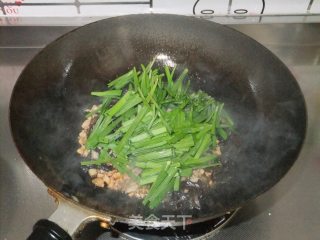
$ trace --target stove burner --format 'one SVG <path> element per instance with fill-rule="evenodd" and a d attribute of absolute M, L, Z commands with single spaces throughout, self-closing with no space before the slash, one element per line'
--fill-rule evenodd
<path fill-rule="evenodd" d="M 213 236 L 217 234 L 220 228 L 227 224 L 232 218 L 235 215 L 236 211 L 225 214 L 226 215 L 213 219 L 204 222 L 187 225 L 184 231 L 182 225 L 181 227 L 177 227 L 173 230 L 172 228 L 168 227 L 164 229 L 149 229 L 143 228 L 133 227 L 123 223 L 118 223 L 114 224 L 111 230 L 102 230 L 99 226 L 99 222 L 90 223 L 76 236 L 75 240 L 95 240 L 93 239 L 102 240 L 114 239 L 137 240 L 142 240 L 146 239 L 151 240 L 164 240 L 162 239 L 171 240 L 201 240 L 208 239 Z"/>

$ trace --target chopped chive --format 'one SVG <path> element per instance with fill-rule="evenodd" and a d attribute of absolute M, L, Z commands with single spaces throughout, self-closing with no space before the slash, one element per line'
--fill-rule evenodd
<path fill-rule="evenodd" d="M 181 177 L 191 177 L 194 169 L 216 167 L 222 166 L 218 157 L 211 150 L 218 144 L 216 139 L 226 140 L 234 129 L 234 123 L 221 102 L 217 101 L 203 91 L 192 92 L 189 88 L 191 81 L 187 79 L 188 69 L 184 69 L 177 77 L 175 73 L 176 68 L 165 66 L 161 69 L 153 67 L 155 59 L 148 64 L 142 66 L 139 71 L 135 68 L 108 83 L 109 90 L 103 91 L 93 91 L 91 95 L 98 97 L 101 102 L 97 109 L 88 113 L 86 117 L 93 116 L 95 123 L 91 129 L 85 147 L 90 150 L 95 150 L 100 153 L 98 159 L 81 161 L 81 165 L 85 166 L 110 164 L 122 174 L 126 174 L 139 185 L 151 185 L 147 195 L 142 203 L 152 209 L 158 206 L 168 193 L 172 191 L 180 191 Z M 140 169 L 140 174 L 134 173 L 136 168 Z"/>
<path fill-rule="evenodd" d="M 173 186 L 174 191 L 179 191 L 180 189 L 180 176 L 176 176 L 174 182 L 174 188 Z"/>
<path fill-rule="evenodd" d="M 190 148 L 190 147 L 194 146 L 194 142 L 193 138 L 191 134 L 188 134 L 187 136 L 182 139 L 178 142 L 173 145 L 176 149 Z"/>
<path fill-rule="evenodd" d="M 110 87 L 114 87 L 116 89 L 120 89 L 124 87 L 132 80 L 133 76 L 133 70 L 132 70 L 127 73 L 122 75 L 109 83 L 108 84 L 109 89 Z"/>
<path fill-rule="evenodd" d="M 195 158 L 198 159 L 199 159 L 202 154 L 206 151 L 207 151 L 211 141 L 211 136 L 210 134 L 206 134 L 202 140 L 200 145 L 195 155 Z"/>
<path fill-rule="evenodd" d="M 122 90 L 106 90 L 108 91 L 98 92 L 91 92 L 91 95 L 101 97 L 106 97 L 121 96 L 122 92 Z"/>
<path fill-rule="evenodd" d="M 95 148 L 99 141 L 99 139 L 104 130 L 106 129 L 111 122 L 112 120 L 109 116 L 105 117 L 103 115 L 99 116 L 103 118 L 100 119 L 99 117 L 98 121 L 98 125 L 97 123 L 93 129 L 92 129 L 91 133 L 88 138 L 86 144 L 87 148 L 91 149 Z"/>
<path fill-rule="evenodd" d="M 142 102 L 142 100 L 137 94 L 133 94 L 131 98 L 127 101 L 120 111 L 118 111 L 115 115 L 115 116 L 119 116 L 123 114 L 134 107 L 141 102 Z"/>
<path fill-rule="evenodd" d="M 122 109 L 130 98 L 132 94 L 132 93 L 133 92 L 130 91 L 126 92 L 124 96 L 114 105 L 108 110 L 105 112 L 111 117 L 113 116 Z"/>
<path fill-rule="evenodd" d="M 161 169 L 162 168 L 148 168 L 150 169 L 146 169 L 140 174 L 141 178 L 154 175 L 158 175 L 160 173 Z"/>
<path fill-rule="evenodd" d="M 133 143 L 138 142 L 143 140 L 151 138 L 152 136 L 156 136 L 167 132 L 166 129 L 167 128 L 161 127 L 159 128 L 150 130 L 149 132 L 151 133 L 147 134 L 149 133 L 143 133 L 139 135 L 133 137 L 129 140 Z"/>
<path fill-rule="evenodd" d="M 183 177 L 190 177 L 192 175 L 193 171 L 193 169 L 191 168 L 184 168 L 180 170 L 180 176 Z"/>
<path fill-rule="evenodd" d="M 167 175 L 165 178 L 152 193 L 151 195 L 149 191 L 148 196 L 147 194 L 146 199 L 150 202 L 149 207 L 151 208 L 155 207 L 154 201 L 158 201 L 158 197 L 162 199 L 164 195 L 168 192 L 173 185 L 174 181 L 173 177 L 177 172 L 178 171 L 177 167 L 170 166 L 168 170 L 167 171 Z M 169 183 L 173 182 L 172 183 L 172 184 Z"/>
<path fill-rule="evenodd" d="M 138 114 L 135 120 L 132 124 L 119 143 L 119 144 L 116 149 L 117 152 L 121 152 L 121 151 L 125 145 L 128 141 L 135 129 L 145 115 L 147 113 L 148 109 L 147 107 L 143 107 L 141 111 Z"/>
<path fill-rule="evenodd" d="M 152 161 L 148 161 L 150 162 L 135 162 L 134 166 L 135 164 L 135 166 L 143 169 L 154 168 L 160 168 L 164 166 L 165 164 L 166 166 L 166 162 L 159 162 L 159 163 Z"/>
<path fill-rule="evenodd" d="M 217 130 L 219 135 L 220 135 L 223 140 L 226 140 L 228 138 L 228 134 L 226 132 L 223 128 L 218 128 Z"/>
<path fill-rule="evenodd" d="M 172 190 L 174 183 L 174 179 L 171 179 L 166 186 L 166 188 L 160 192 L 159 193 L 159 194 L 150 201 L 149 206 L 150 209 L 153 209 L 160 204 L 163 199 L 168 192 L 172 191 Z"/>
<path fill-rule="evenodd" d="M 160 146 L 164 144 L 167 144 L 168 142 L 172 137 L 166 133 L 164 133 L 153 137 L 150 139 L 145 139 L 138 141 L 132 143 L 132 145 L 136 148 L 153 148 L 157 146 Z"/>
<path fill-rule="evenodd" d="M 139 184 L 142 185 L 150 184 L 151 183 L 156 182 L 154 181 L 158 178 L 157 177 L 156 175 L 150 175 L 152 176 L 143 177 L 145 178 L 140 178 Z"/>
<path fill-rule="evenodd" d="M 174 152 L 173 149 L 165 149 L 155 152 L 145 153 L 147 154 L 137 156 L 137 160 L 140 161 L 146 161 L 154 159 L 159 159 L 168 157 L 172 157 L 174 156 Z"/>

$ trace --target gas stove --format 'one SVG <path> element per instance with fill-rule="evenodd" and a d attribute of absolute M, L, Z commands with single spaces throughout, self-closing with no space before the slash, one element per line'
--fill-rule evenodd
<path fill-rule="evenodd" d="M 155 228 L 147 227 L 135 226 L 131 226 L 127 224 L 121 223 L 116 223 L 108 228 L 109 229 L 104 229 L 102 224 L 98 221 L 96 221 L 89 223 L 82 229 L 75 234 L 75 240 L 81 240 L 94 239 L 95 236 L 99 240 L 117 239 L 134 240 L 142 240 L 146 239 L 151 240 L 164 240 L 162 239 L 171 240 L 202 240 L 211 239 L 218 234 L 220 229 L 224 226 L 235 216 L 236 212 L 230 212 L 223 216 L 200 223 L 192 224 L 184 226 L 178 227 Z"/>
<path fill-rule="evenodd" d="M 231 214 L 200 224 L 191 225 L 190 229 L 186 231 L 180 230 L 173 231 L 129 229 L 129 226 L 117 223 L 109 230 L 101 228 L 99 222 L 92 222 L 78 233 L 77 239 L 125 239 L 212 239 L 216 240 L 247 239 L 288 239 L 292 240 L 309 239 L 318 239 L 320 232 L 318 225 L 320 218 L 319 200 L 320 196 L 319 174 L 320 136 L 318 128 L 319 117 L 320 67 L 320 24 L 263 24 L 261 25 L 232 25 L 232 27 L 256 39 L 276 54 L 292 71 L 299 83 L 305 96 L 308 112 L 309 122 L 307 136 L 304 146 L 297 161 L 287 175 L 272 189 L 258 198 L 251 201 L 241 208 L 235 216 Z M 8 119 L 8 109 L 11 92 L 17 78 L 28 61 L 48 43 L 74 27 L 1 27 L 0 32 L 0 124 L 0 213 L 0 240 L 25 239 L 30 233 L 33 225 L 38 219 L 47 218 L 54 212 L 56 205 L 44 186 L 26 166 L 17 151 L 11 137 Z"/>

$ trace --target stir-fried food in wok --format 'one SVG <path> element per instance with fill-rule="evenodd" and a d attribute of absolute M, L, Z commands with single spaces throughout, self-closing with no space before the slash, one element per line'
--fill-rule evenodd
<path fill-rule="evenodd" d="M 85 158 L 80 165 L 89 166 L 88 173 L 92 178 L 92 183 L 99 187 L 104 187 L 125 192 L 131 197 L 143 198 L 143 203 L 151 208 L 157 207 L 166 196 L 168 192 L 181 191 L 181 182 L 188 180 L 194 182 L 203 181 L 210 186 L 214 184 L 212 180 L 212 168 L 222 166 L 218 158 L 221 154 L 220 143 L 227 140 L 234 126 L 233 122 L 225 110 L 223 104 L 202 91 L 192 91 L 187 75 L 189 69 L 184 69 L 180 74 L 176 74 L 176 69 L 165 66 L 161 68 L 154 68 L 152 62 L 146 66 L 142 65 L 140 71 L 135 68 L 108 83 L 105 91 L 94 92 L 90 93 L 102 102 L 88 110 L 78 139 L 80 146 L 78 153 Z"/>

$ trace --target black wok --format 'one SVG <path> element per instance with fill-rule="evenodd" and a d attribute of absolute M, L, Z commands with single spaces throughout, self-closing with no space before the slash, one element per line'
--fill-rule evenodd
<path fill-rule="evenodd" d="M 295 79 L 285 65 L 268 50 L 255 41 L 244 35 L 231 29 L 209 21 L 189 17 L 169 15 L 132 15 L 106 19 L 77 29 L 63 36 L 49 45 L 34 58 L 23 71 L 15 85 L 10 104 L 10 119 L 13 138 L 24 160 L 36 175 L 51 189 L 62 194 L 64 198 L 104 214 L 113 216 L 120 221 L 124 221 L 133 215 L 148 216 L 152 213 L 159 217 L 166 214 L 179 215 L 192 215 L 194 223 L 218 216 L 235 209 L 269 189 L 282 178 L 295 161 L 303 142 L 306 126 L 306 110 L 303 96 Z M 187 67 L 190 73 L 191 85 L 194 90 L 200 89 L 224 102 L 236 125 L 236 130 L 222 148 L 222 167 L 214 170 L 214 185 L 210 188 L 198 188 L 199 203 L 198 207 L 190 207 L 189 199 L 183 200 L 179 194 L 173 195 L 171 200 L 152 210 L 142 204 L 141 200 L 130 198 L 125 194 L 107 189 L 98 189 L 93 186 L 88 175 L 80 167 L 81 158 L 75 153 L 78 147 L 77 138 L 84 115 L 84 110 L 96 103 L 96 99 L 90 96 L 90 91 L 104 89 L 106 82 L 133 67 L 151 61 L 155 56 L 157 66 L 170 62 L 178 65 L 178 70 Z"/>

